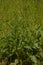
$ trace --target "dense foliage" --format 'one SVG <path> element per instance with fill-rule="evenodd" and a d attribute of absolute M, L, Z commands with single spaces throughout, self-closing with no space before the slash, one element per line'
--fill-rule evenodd
<path fill-rule="evenodd" d="M 1 65 L 5 62 L 5 65 L 10 65 L 12 63 L 16 63 L 16 65 L 43 65 L 43 0 L 11 0 L 13 1 L 9 0 L 0 0 L 0 63 L 3 63 Z"/>

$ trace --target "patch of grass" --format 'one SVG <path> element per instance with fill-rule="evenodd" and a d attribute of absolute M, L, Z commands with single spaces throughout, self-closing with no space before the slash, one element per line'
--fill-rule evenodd
<path fill-rule="evenodd" d="M 42 63 L 43 59 L 43 0 L 11 0 L 13 1 L 9 0 L 5 1 L 7 0 L 0 0 L 0 59 L 2 63 L 3 58 L 3 56 L 5 60 L 6 56 L 8 60 L 7 61 L 8 65 L 13 62 L 14 64 L 15 60 L 15 59 L 19 60 L 18 65 L 29 65 L 27 64 L 32 65 L 43 65 L 43 61 Z"/>

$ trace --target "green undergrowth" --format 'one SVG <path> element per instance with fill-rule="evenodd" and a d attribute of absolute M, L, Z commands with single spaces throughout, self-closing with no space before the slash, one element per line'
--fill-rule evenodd
<path fill-rule="evenodd" d="M 0 61 L 1 63 L 6 62 L 5 65 L 10 65 L 11 63 L 15 63 L 16 58 L 18 60 L 18 64 L 16 61 L 16 65 L 43 65 L 43 0 L 0 0 Z M 7 59 L 7 60 L 4 59 L 8 58 Z"/>

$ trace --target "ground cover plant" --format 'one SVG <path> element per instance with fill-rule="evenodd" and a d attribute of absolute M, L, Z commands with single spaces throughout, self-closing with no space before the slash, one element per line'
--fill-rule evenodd
<path fill-rule="evenodd" d="M 43 0 L 0 0 L 0 65 L 43 65 Z"/>

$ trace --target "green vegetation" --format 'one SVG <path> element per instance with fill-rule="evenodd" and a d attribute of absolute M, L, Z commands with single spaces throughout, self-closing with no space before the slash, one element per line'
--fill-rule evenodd
<path fill-rule="evenodd" d="M 43 65 L 43 0 L 0 0 L 0 65 Z M 17 64 L 14 64 L 15 63 Z"/>

